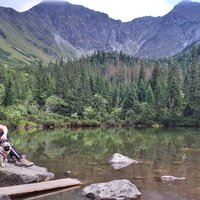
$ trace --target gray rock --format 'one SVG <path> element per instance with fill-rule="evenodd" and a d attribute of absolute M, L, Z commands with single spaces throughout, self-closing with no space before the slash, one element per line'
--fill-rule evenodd
<path fill-rule="evenodd" d="M 0 200 L 11 200 L 11 198 L 9 196 L 5 195 L 1 194 L 3 195 L 0 194 Z"/>
<path fill-rule="evenodd" d="M 47 169 L 43 167 L 41 167 L 34 165 L 30 167 L 20 167 L 13 165 L 15 164 L 6 163 L 6 165 L 4 168 L 0 168 L 0 186 L 8 186 L 13 185 L 26 184 L 30 183 L 46 181 L 51 180 L 54 178 L 54 174 L 47 171 Z"/>
<path fill-rule="evenodd" d="M 122 155 L 118 153 L 115 153 L 109 160 L 108 162 L 112 165 L 114 169 L 120 169 L 128 166 L 132 164 L 138 164 L 138 161 L 132 159 L 128 157 Z"/>
<path fill-rule="evenodd" d="M 90 200 L 99 200 L 103 199 L 110 200 L 127 200 L 127 199 L 131 200 L 138 199 L 141 195 L 136 186 L 129 181 L 125 179 L 121 179 L 123 180 L 116 180 L 108 182 L 103 183 L 99 183 L 93 184 L 82 189 L 81 194 L 80 192 L 80 197 L 92 199 Z"/>

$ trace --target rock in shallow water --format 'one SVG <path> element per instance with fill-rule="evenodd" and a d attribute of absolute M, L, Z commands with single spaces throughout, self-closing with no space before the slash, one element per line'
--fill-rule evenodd
<path fill-rule="evenodd" d="M 171 182 L 169 181 L 181 180 L 185 180 L 186 178 L 185 177 L 181 177 L 169 176 L 161 176 L 160 179 L 162 181 Z"/>
<path fill-rule="evenodd" d="M 5 186 L 15 185 L 32 183 L 46 181 L 54 179 L 54 174 L 50 172 L 48 172 L 46 168 L 34 165 L 30 167 L 20 167 L 13 165 L 15 164 L 6 163 L 6 165 L 4 168 L 0 168 L 0 187 Z"/>
<path fill-rule="evenodd" d="M 112 165 L 114 169 L 120 169 L 128 166 L 132 164 L 138 164 L 138 161 L 132 159 L 126 156 L 122 155 L 118 153 L 115 153 L 109 160 L 108 162 Z"/>
<path fill-rule="evenodd" d="M 102 183 L 96 183 L 86 187 L 82 189 L 81 194 L 80 192 L 80 197 L 87 198 L 91 200 L 104 200 L 125 200 L 129 199 L 130 200 L 134 200 L 138 199 L 141 195 L 136 186 L 129 181 L 125 179 L 121 179 L 123 180 L 116 180 L 108 182 Z"/>

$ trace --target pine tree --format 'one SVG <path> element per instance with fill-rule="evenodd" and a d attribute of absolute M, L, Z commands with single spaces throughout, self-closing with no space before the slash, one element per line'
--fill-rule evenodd
<path fill-rule="evenodd" d="M 12 81 L 9 81 L 5 91 L 4 101 L 4 105 L 6 106 L 10 106 L 14 104 L 15 100 L 16 100 L 14 90 Z"/>
<path fill-rule="evenodd" d="M 167 102 L 168 108 L 170 113 L 177 114 L 181 111 L 181 106 L 183 101 L 182 88 L 181 82 L 182 82 L 180 75 L 180 71 L 178 66 L 174 64 L 170 66 L 168 77 L 167 92 Z"/>
<path fill-rule="evenodd" d="M 200 121 L 199 123 L 200 117 L 200 65 L 197 63 L 193 63 L 190 67 L 188 71 L 189 81 L 189 95 L 188 99 L 190 107 L 194 110 L 194 115 L 197 116 L 198 122 L 200 126 Z"/>
<path fill-rule="evenodd" d="M 136 105 L 138 100 L 137 95 L 137 93 L 135 88 L 134 86 L 131 88 L 127 88 L 126 94 L 124 98 L 124 102 L 122 108 L 122 112 L 125 118 L 126 117 L 127 117 L 135 115 L 135 105 Z"/>
<path fill-rule="evenodd" d="M 139 73 L 137 85 L 138 96 L 138 100 L 141 102 L 144 102 L 146 98 L 146 78 L 145 71 L 143 66 L 141 66 Z"/>
<path fill-rule="evenodd" d="M 165 78 L 166 74 L 164 73 L 162 68 L 161 67 L 159 63 L 158 63 L 153 70 L 152 74 L 152 78 L 151 78 L 150 82 L 153 92 L 155 100 L 155 102 L 154 106 L 156 111 L 157 111 L 157 115 L 159 116 L 163 115 L 163 111 L 165 110 L 166 104 L 166 82 Z"/>
<path fill-rule="evenodd" d="M 153 91 L 150 84 L 149 83 L 146 91 L 145 102 L 146 102 L 152 106 L 154 105 L 155 101 L 155 99 Z"/>

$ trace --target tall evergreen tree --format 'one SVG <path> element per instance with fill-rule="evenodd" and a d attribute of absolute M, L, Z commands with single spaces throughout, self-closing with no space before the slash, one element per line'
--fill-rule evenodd
<path fill-rule="evenodd" d="M 190 106 L 194 111 L 194 115 L 197 116 L 199 126 L 200 124 L 200 65 L 197 61 L 196 57 L 193 57 L 193 61 L 190 66 L 188 70 L 188 80 L 189 84 L 188 85 L 189 89 L 188 102 Z"/>
<path fill-rule="evenodd" d="M 122 110 L 123 115 L 126 119 L 126 117 L 133 116 L 136 114 L 136 105 L 138 104 L 137 100 L 138 101 L 136 89 L 134 86 L 131 88 L 127 88 L 126 95 L 125 94 Z"/>
<path fill-rule="evenodd" d="M 141 66 L 139 73 L 137 85 L 138 96 L 138 100 L 141 102 L 144 102 L 146 98 L 146 78 L 145 71 L 143 66 Z"/>
<path fill-rule="evenodd" d="M 155 102 L 154 106 L 158 116 L 162 116 L 166 106 L 166 81 L 165 79 L 166 75 L 163 71 L 163 70 L 160 65 L 160 63 L 157 63 L 153 70 L 151 79 L 150 81 L 154 96 L 155 100 Z"/>
<path fill-rule="evenodd" d="M 181 81 L 179 66 L 178 68 L 177 64 L 173 64 L 172 66 L 171 64 L 168 75 L 167 93 L 167 103 L 169 111 L 172 114 L 179 114 L 181 113 L 177 113 L 181 111 L 181 106 L 183 102 L 182 86 Z"/>
<path fill-rule="evenodd" d="M 146 91 L 145 102 L 146 102 L 150 105 L 153 106 L 155 102 L 155 99 L 153 91 L 150 84 L 149 83 Z"/>
<path fill-rule="evenodd" d="M 5 91 L 4 101 L 4 105 L 6 106 L 10 106 L 13 105 L 16 100 L 14 89 L 12 81 L 9 81 Z"/>

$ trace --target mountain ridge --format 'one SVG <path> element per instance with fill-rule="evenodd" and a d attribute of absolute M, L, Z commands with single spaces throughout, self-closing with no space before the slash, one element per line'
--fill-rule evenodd
<path fill-rule="evenodd" d="M 159 58 L 172 56 L 178 53 L 194 42 L 200 39 L 200 3 L 188 1 L 179 3 L 168 13 L 161 17 L 151 17 L 149 16 L 137 18 L 129 22 L 123 22 L 110 18 L 107 14 L 91 10 L 83 6 L 77 5 L 62 1 L 54 2 L 45 1 L 24 12 L 18 12 L 13 9 L 9 8 L 0 7 L 0 48 L 0 53 L 4 51 L 4 54 L 0 54 L 2 60 L 8 59 L 13 61 L 18 60 L 21 62 L 36 62 L 37 58 L 46 61 L 62 58 L 66 60 L 73 59 L 89 54 L 96 51 L 116 51 L 125 53 L 134 56 L 144 58 Z"/>

